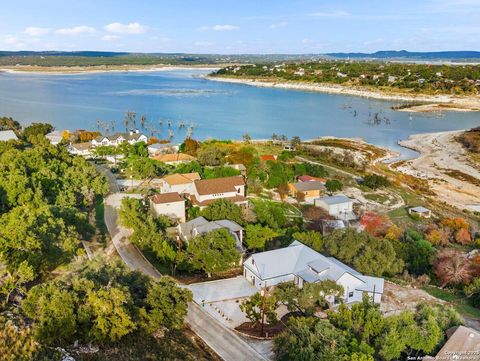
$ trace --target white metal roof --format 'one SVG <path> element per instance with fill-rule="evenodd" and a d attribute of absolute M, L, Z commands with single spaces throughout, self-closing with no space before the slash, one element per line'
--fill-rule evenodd
<path fill-rule="evenodd" d="M 339 204 L 353 202 L 353 200 L 344 195 L 337 195 L 333 196 L 326 196 L 315 199 L 329 205 Z"/>

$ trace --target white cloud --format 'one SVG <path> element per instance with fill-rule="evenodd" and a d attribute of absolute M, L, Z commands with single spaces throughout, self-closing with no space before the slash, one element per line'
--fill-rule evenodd
<path fill-rule="evenodd" d="M 96 32 L 95 28 L 87 26 L 77 26 L 75 27 L 58 29 L 56 32 L 57 34 L 66 35 L 75 35 L 88 34 L 90 35 L 95 33 Z"/>
<path fill-rule="evenodd" d="M 234 30 L 239 29 L 239 27 L 234 25 L 226 24 L 222 25 L 214 25 L 212 28 L 212 30 L 217 31 L 230 31 Z"/>
<path fill-rule="evenodd" d="M 47 35 L 51 30 L 50 28 L 32 27 L 27 27 L 24 31 L 23 33 L 27 35 L 35 37 Z"/>
<path fill-rule="evenodd" d="M 283 21 L 281 22 L 272 24 L 268 27 L 271 29 L 274 29 L 286 27 L 289 24 L 285 21 Z"/>
<path fill-rule="evenodd" d="M 18 49 L 23 48 L 27 45 L 19 39 L 15 36 L 11 35 L 6 35 L 3 39 L 3 43 L 12 48 Z"/>
<path fill-rule="evenodd" d="M 239 29 L 239 27 L 235 25 L 227 24 L 221 24 L 223 25 L 206 26 L 202 26 L 197 29 L 199 31 L 207 31 L 211 30 L 216 31 L 230 31 Z"/>
<path fill-rule="evenodd" d="M 118 40 L 120 37 L 117 35 L 105 35 L 101 37 L 101 40 L 106 41 L 111 41 Z"/>
<path fill-rule="evenodd" d="M 311 13 L 310 16 L 317 17 L 337 18 L 342 17 L 346 17 L 350 15 L 348 12 L 340 10 L 336 11 L 328 12 L 319 12 Z"/>
<path fill-rule="evenodd" d="M 194 43 L 195 46 L 202 47 L 208 47 L 213 45 L 213 43 L 212 42 L 204 41 L 198 41 Z"/>
<path fill-rule="evenodd" d="M 111 33 L 122 34 L 142 34 L 148 31 L 148 27 L 140 24 L 141 23 L 136 22 L 128 23 L 129 24 L 124 24 L 116 22 L 117 23 L 112 23 L 105 26 L 104 29 L 109 32 Z"/>

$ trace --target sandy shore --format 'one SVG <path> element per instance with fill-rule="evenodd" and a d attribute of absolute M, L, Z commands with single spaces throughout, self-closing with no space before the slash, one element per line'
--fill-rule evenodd
<path fill-rule="evenodd" d="M 428 103 L 420 105 L 412 105 L 411 107 L 399 109 L 399 110 L 409 112 L 426 112 L 443 110 L 448 111 L 480 111 L 480 96 L 475 96 L 461 97 L 449 95 L 430 95 L 422 94 L 416 95 L 397 93 L 388 93 L 355 87 L 330 84 L 310 84 L 298 82 L 276 82 L 241 78 L 218 77 L 207 76 L 206 78 L 210 80 L 224 82 L 243 84 L 252 86 L 263 87 L 319 92 L 333 94 L 350 95 L 377 99 L 419 103 Z"/>
<path fill-rule="evenodd" d="M 72 67 L 64 66 L 55 66 L 51 67 L 39 66 L 13 66 L 0 68 L 0 72 L 13 73 L 36 73 L 58 75 L 76 74 L 95 73 L 122 72 L 154 72 L 163 71 L 186 70 L 205 70 L 212 71 L 217 70 L 219 66 L 212 67 L 201 65 L 203 66 L 186 66 L 154 65 L 156 66 L 149 65 L 147 66 L 125 65 L 123 66 L 70 66 Z"/>
<path fill-rule="evenodd" d="M 404 162 L 396 168 L 397 171 L 427 180 L 431 188 L 436 194 L 438 199 L 447 203 L 460 209 L 471 209 L 470 205 L 480 204 L 480 165 L 472 163 L 465 150 L 455 139 L 462 131 L 451 131 L 447 132 L 442 132 L 412 135 L 406 140 L 399 142 L 400 145 L 418 151 L 421 155 L 417 158 Z"/>

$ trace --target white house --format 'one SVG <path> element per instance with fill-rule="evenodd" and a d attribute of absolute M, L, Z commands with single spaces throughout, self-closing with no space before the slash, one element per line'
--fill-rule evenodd
<path fill-rule="evenodd" d="M 170 143 L 153 143 L 155 144 L 148 145 L 148 147 L 147 148 L 150 156 L 154 156 L 160 154 L 174 153 L 178 153 L 179 149 L 179 145 L 174 145 Z"/>
<path fill-rule="evenodd" d="M 86 157 L 91 156 L 92 154 L 90 150 L 91 146 L 91 142 L 85 142 L 81 143 L 71 143 L 68 147 L 68 152 L 73 155 L 78 155 Z"/>
<path fill-rule="evenodd" d="M 45 135 L 45 136 L 49 141 L 52 145 L 58 145 L 64 138 L 64 131 L 53 131 Z"/>
<path fill-rule="evenodd" d="M 14 140 L 18 140 L 18 138 L 14 132 L 15 131 L 9 130 L 3 130 L 5 131 L 0 131 L 0 141 L 7 141 Z"/>
<path fill-rule="evenodd" d="M 364 294 L 368 294 L 376 303 L 380 303 L 384 287 L 384 279 L 375 277 L 365 276 L 332 257 L 326 257 L 295 240 L 290 246 L 275 250 L 253 254 L 245 260 L 243 266 L 245 279 L 259 289 L 271 287 L 284 282 L 292 282 L 302 289 L 304 283 L 313 283 L 331 279 L 344 288 L 344 294 L 341 301 L 345 303 L 360 302 Z M 340 300 L 331 298 L 327 298 L 332 304 L 337 304 Z"/>
<path fill-rule="evenodd" d="M 430 218 L 431 216 L 431 210 L 427 208 L 420 206 L 416 207 L 412 207 L 411 209 L 410 207 L 408 211 L 410 215 L 414 215 L 415 214 L 423 218 Z"/>
<path fill-rule="evenodd" d="M 180 237 L 183 241 L 187 243 L 193 238 L 197 236 L 205 234 L 218 229 L 227 229 L 234 238 L 236 242 L 237 249 L 238 249 L 242 252 L 244 251 L 242 243 L 243 243 L 243 228 L 234 221 L 226 220 L 208 221 L 203 217 L 198 217 L 188 222 L 179 224 L 177 227 L 178 233 Z"/>
<path fill-rule="evenodd" d="M 152 213 L 157 217 L 163 215 L 175 220 L 179 222 L 185 222 L 185 200 L 176 192 L 169 193 L 157 194 L 150 198 L 150 205 Z"/>
<path fill-rule="evenodd" d="M 165 193 L 176 192 L 180 194 L 184 193 L 191 194 L 194 181 L 201 179 L 199 174 L 196 172 L 192 173 L 178 174 L 173 174 L 165 176 L 161 181 L 160 188 L 161 193 Z"/>
<path fill-rule="evenodd" d="M 128 133 L 116 133 L 110 136 L 100 136 L 92 140 L 92 146 L 117 146 L 127 141 L 129 144 L 134 144 L 140 142 L 148 143 L 148 137 L 143 134 L 139 134 L 139 130 L 135 130 Z"/>
<path fill-rule="evenodd" d="M 243 176 L 233 176 L 231 177 L 227 177 L 212 179 L 198 180 L 194 181 L 191 192 L 190 197 L 192 204 L 199 207 L 202 209 L 219 199 L 226 199 L 240 206 L 248 207 L 248 200 L 245 196 L 245 182 Z"/>
<path fill-rule="evenodd" d="M 352 220 L 357 218 L 353 212 L 353 200 L 344 195 L 340 195 L 328 196 L 321 197 L 314 200 L 314 204 L 316 207 L 320 207 L 324 209 L 332 216 L 339 219 L 346 220 Z"/>

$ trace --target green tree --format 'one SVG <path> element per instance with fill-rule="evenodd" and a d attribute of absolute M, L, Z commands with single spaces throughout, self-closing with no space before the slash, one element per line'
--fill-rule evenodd
<path fill-rule="evenodd" d="M 254 327 L 260 322 L 262 318 L 262 314 L 264 314 L 268 323 L 273 324 L 279 321 L 275 312 L 278 306 L 277 300 L 274 295 L 268 295 L 262 296 L 258 291 L 248 299 L 242 302 L 240 306 L 241 311 L 245 313 L 246 317 L 252 322 Z"/>
<path fill-rule="evenodd" d="M 26 127 L 25 128 L 23 132 L 23 136 L 27 141 L 31 143 L 35 143 L 35 137 L 42 136 L 42 137 L 49 133 L 53 131 L 53 129 L 54 129 L 52 125 L 47 123 L 32 123 L 32 124 Z"/>
<path fill-rule="evenodd" d="M 276 360 L 281 361 L 318 361 L 347 360 L 349 355 L 347 340 L 343 333 L 334 327 L 327 321 L 315 318 L 292 317 L 288 320 L 286 330 L 275 338 L 273 348 Z"/>
<path fill-rule="evenodd" d="M 35 286 L 29 291 L 27 297 L 22 304 L 22 309 L 27 316 L 35 321 L 35 332 L 38 339 L 48 344 L 55 343 L 60 343 L 63 341 L 71 341 L 76 331 L 77 325 L 77 319 L 75 309 L 76 300 L 74 295 L 59 285 L 54 283 L 48 283 Z"/>
<path fill-rule="evenodd" d="M 279 235 L 278 233 L 267 226 L 264 227 L 259 224 L 251 225 L 253 224 L 248 224 L 245 229 L 246 233 L 245 242 L 248 248 L 252 250 L 259 250 L 257 249 L 264 250 L 266 242 L 271 240 Z"/>
<path fill-rule="evenodd" d="M 256 214 L 258 222 L 263 225 L 268 226 L 273 229 L 277 230 L 286 226 L 288 221 L 285 215 L 285 211 L 281 204 L 272 202 L 265 201 L 267 202 L 256 202 L 254 206 L 254 210 Z"/>
<path fill-rule="evenodd" d="M 201 165 L 208 166 L 217 166 L 223 164 L 225 159 L 226 152 L 215 144 L 203 144 L 197 152 L 197 157 L 198 161 Z"/>
<path fill-rule="evenodd" d="M 18 267 L 13 274 L 8 273 L 7 275 L 3 280 L 3 282 L 0 286 L 0 294 L 5 295 L 4 306 L 8 303 L 11 295 L 13 291 L 18 290 L 22 292 L 25 292 L 24 284 L 34 280 L 37 277 L 33 269 L 28 263 L 27 261 L 23 261 Z"/>
<path fill-rule="evenodd" d="M 329 179 L 325 184 L 326 189 L 327 187 L 328 192 L 332 193 L 340 191 L 343 189 L 343 185 L 342 182 L 336 179 Z"/>
<path fill-rule="evenodd" d="M 322 237 L 320 233 L 316 231 L 305 231 L 303 232 L 296 232 L 292 234 L 293 239 L 298 241 L 304 244 L 318 252 L 321 252 L 323 249 L 323 241 Z"/>
<path fill-rule="evenodd" d="M 372 175 L 368 175 L 363 178 L 363 184 L 368 187 L 372 189 L 376 189 L 389 186 L 390 182 L 388 181 L 386 177 L 375 174 L 370 174 Z"/>
<path fill-rule="evenodd" d="M 212 273 L 217 273 L 227 271 L 239 261 L 240 255 L 236 248 L 236 242 L 233 236 L 225 229 L 218 229 L 201 236 L 196 237 L 190 241 L 186 251 L 188 260 L 194 269 L 203 270 L 210 278 Z"/>
<path fill-rule="evenodd" d="M 31 331 L 29 328 L 15 326 L 11 321 L 6 321 L 2 318 L 0 318 L 0 354 L 3 361 L 28 361 L 32 360 L 34 355 L 39 347 L 38 343 L 35 341 Z"/>
<path fill-rule="evenodd" d="M 465 286 L 464 287 L 464 292 L 467 297 L 471 299 L 472 304 L 476 307 L 480 307 L 480 277 L 477 277 L 472 279 L 470 283 Z"/>
<path fill-rule="evenodd" d="M 203 209 L 200 213 L 200 215 L 211 221 L 226 219 L 242 224 L 244 223 L 242 217 L 242 213 L 241 208 L 237 205 L 226 199 L 223 198 L 216 200 Z"/>

